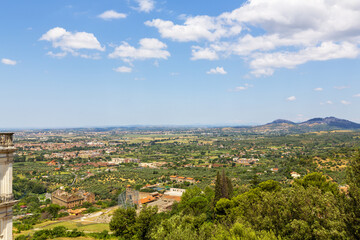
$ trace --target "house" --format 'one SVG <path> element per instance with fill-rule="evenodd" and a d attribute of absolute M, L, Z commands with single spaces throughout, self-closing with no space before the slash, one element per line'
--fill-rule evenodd
<path fill-rule="evenodd" d="M 148 196 L 148 197 L 141 199 L 140 200 L 140 204 L 142 204 L 143 205 L 154 201 L 158 199 L 152 196 Z"/>
<path fill-rule="evenodd" d="M 175 176 L 170 176 L 170 180 L 173 181 L 182 182 L 186 182 L 195 183 L 196 182 L 194 178 L 189 177 Z"/>
<path fill-rule="evenodd" d="M 294 179 L 299 178 L 302 176 L 296 172 L 292 172 L 290 173 L 291 175 Z"/>
<path fill-rule="evenodd" d="M 76 210 L 68 209 L 67 211 L 68 213 L 74 215 L 78 215 L 82 213 L 82 212 L 88 210 L 85 208 L 82 208 L 78 209 L 74 209 Z"/>
<path fill-rule="evenodd" d="M 165 195 L 178 196 L 180 196 L 181 197 L 186 190 L 185 189 L 175 188 L 169 188 L 171 189 L 167 191 L 163 194 Z"/>
<path fill-rule="evenodd" d="M 55 166 L 59 164 L 55 161 L 53 160 L 52 160 L 52 161 L 45 163 L 49 166 Z"/>
<path fill-rule="evenodd" d="M 73 208 L 77 206 L 81 205 L 85 202 L 95 203 L 95 195 L 92 193 L 87 192 L 83 191 L 78 191 L 73 193 L 69 193 L 65 191 L 61 190 L 56 190 L 56 191 L 52 193 L 51 198 L 53 204 L 57 204 L 61 206 L 63 206 L 67 208 Z"/>

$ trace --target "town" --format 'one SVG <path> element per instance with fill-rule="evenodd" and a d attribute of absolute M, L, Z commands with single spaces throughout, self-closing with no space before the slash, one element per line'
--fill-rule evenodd
<path fill-rule="evenodd" d="M 165 128 L 155 130 L 149 129 L 115 129 L 102 131 L 82 130 L 22 131 L 15 134 L 14 145 L 16 152 L 14 159 L 14 197 L 20 201 L 14 206 L 14 223 L 15 237 L 31 233 L 40 226 L 45 226 L 44 230 L 64 224 L 72 229 L 89 231 L 90 226 L 96 225 L 97 232 L 110 231 L 109 225 L 113 212 L 119 207 L 136 207 L 138 212 L 147 207 L 156 207 L 158 212 L 169 212 L 178 207 L 184 193 L 195 186 L 202 189 L 216 186 L 216 174 L 225 170 L 234 187 L 253 186 L 271 179 L 289 186 L 297 179 L 301 178 L 310 172 L 321 172 L 337 184 L 339 189 L 346 189 L 345 172 L 348 160 L 353 153 L 353 147 L 359 144 L 360 133 L 356 131 L 338 131 L 288 135 L 245 134 L 228 128 L 197 128 L 169 129 Z M 332 146 L 327 145 L 328 139 L 332 139 Z"/>

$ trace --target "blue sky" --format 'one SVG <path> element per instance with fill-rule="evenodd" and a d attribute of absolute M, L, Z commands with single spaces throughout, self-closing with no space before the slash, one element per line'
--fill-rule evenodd
<path fill-rule="evenodd" d="M 133 125 L 137 124 L 150 125 L 224 124 L 229 125 L 262 124 L 279 118 L 301 121 L 314 117 L 334 116 L 360 122 L 360 59 L 360 2 L 356 0 L 320 0 L 310 1 L 296 0 L 288 1 L 284 0 L 218 1 L 213 0 L 179 1 L 162 0 L 72 1 L 31 1 L 5 0 L 0 2 L 0 83 L 2 103 L 0 118 L 0 128 L 31 128 Z"/>

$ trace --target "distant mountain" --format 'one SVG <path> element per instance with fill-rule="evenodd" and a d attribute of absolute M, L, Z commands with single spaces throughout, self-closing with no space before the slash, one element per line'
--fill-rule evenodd
<path fill-rule="evenodd" d="M 296 124 L 293 122 L 288 120 L 282 119 L 278 119 L 274 121 L 270 123 L 269 123 L 265 125 L 276 124 L 285 124 L 283 123 L 288 124 Z"/>
<path fill-rule="evenodd" d="M 302 125 L 308 125 L 319 124 L 326 125 L 330 127 L 333 127 L 343 129 L 360 129 L 360 124 L 343 119 L 339 119 L 335 117 L 327 117 L 325 118 L 314 118 L 309 120 L 299 124 Z"/>
<path fill-rule="evenodd" d="M 316 118 L 310 119 L 306 121 L 298 123 L 295 123 L 291 121 L 283 119 L 278 119 L 270 123 L 263 125 L 245 128 L 238 127 L 237 129 L 241 129 L 240 131 L 245 133 L 268 134 L 281 134 L 298 133 L 302 133 L 320 131 L 345 130 L 353 130 L 360 129 L 360 124 L 343 119 L 339 119 L 334 117 L 326 117 L 324 118 Z"/>

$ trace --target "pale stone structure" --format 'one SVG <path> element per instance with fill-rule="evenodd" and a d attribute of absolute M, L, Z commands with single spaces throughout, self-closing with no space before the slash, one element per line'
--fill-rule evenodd
<path fill-rule="evenodd" d="M 13 133 L 0 133 L 0 240 L 12 240 L 12 219 L 13 215 L 12 206 L 18 201 L 15 201 L 13 195 L 12 191 L 13 169 L 13 156 L 16 149 L 13 144 Z"/>

